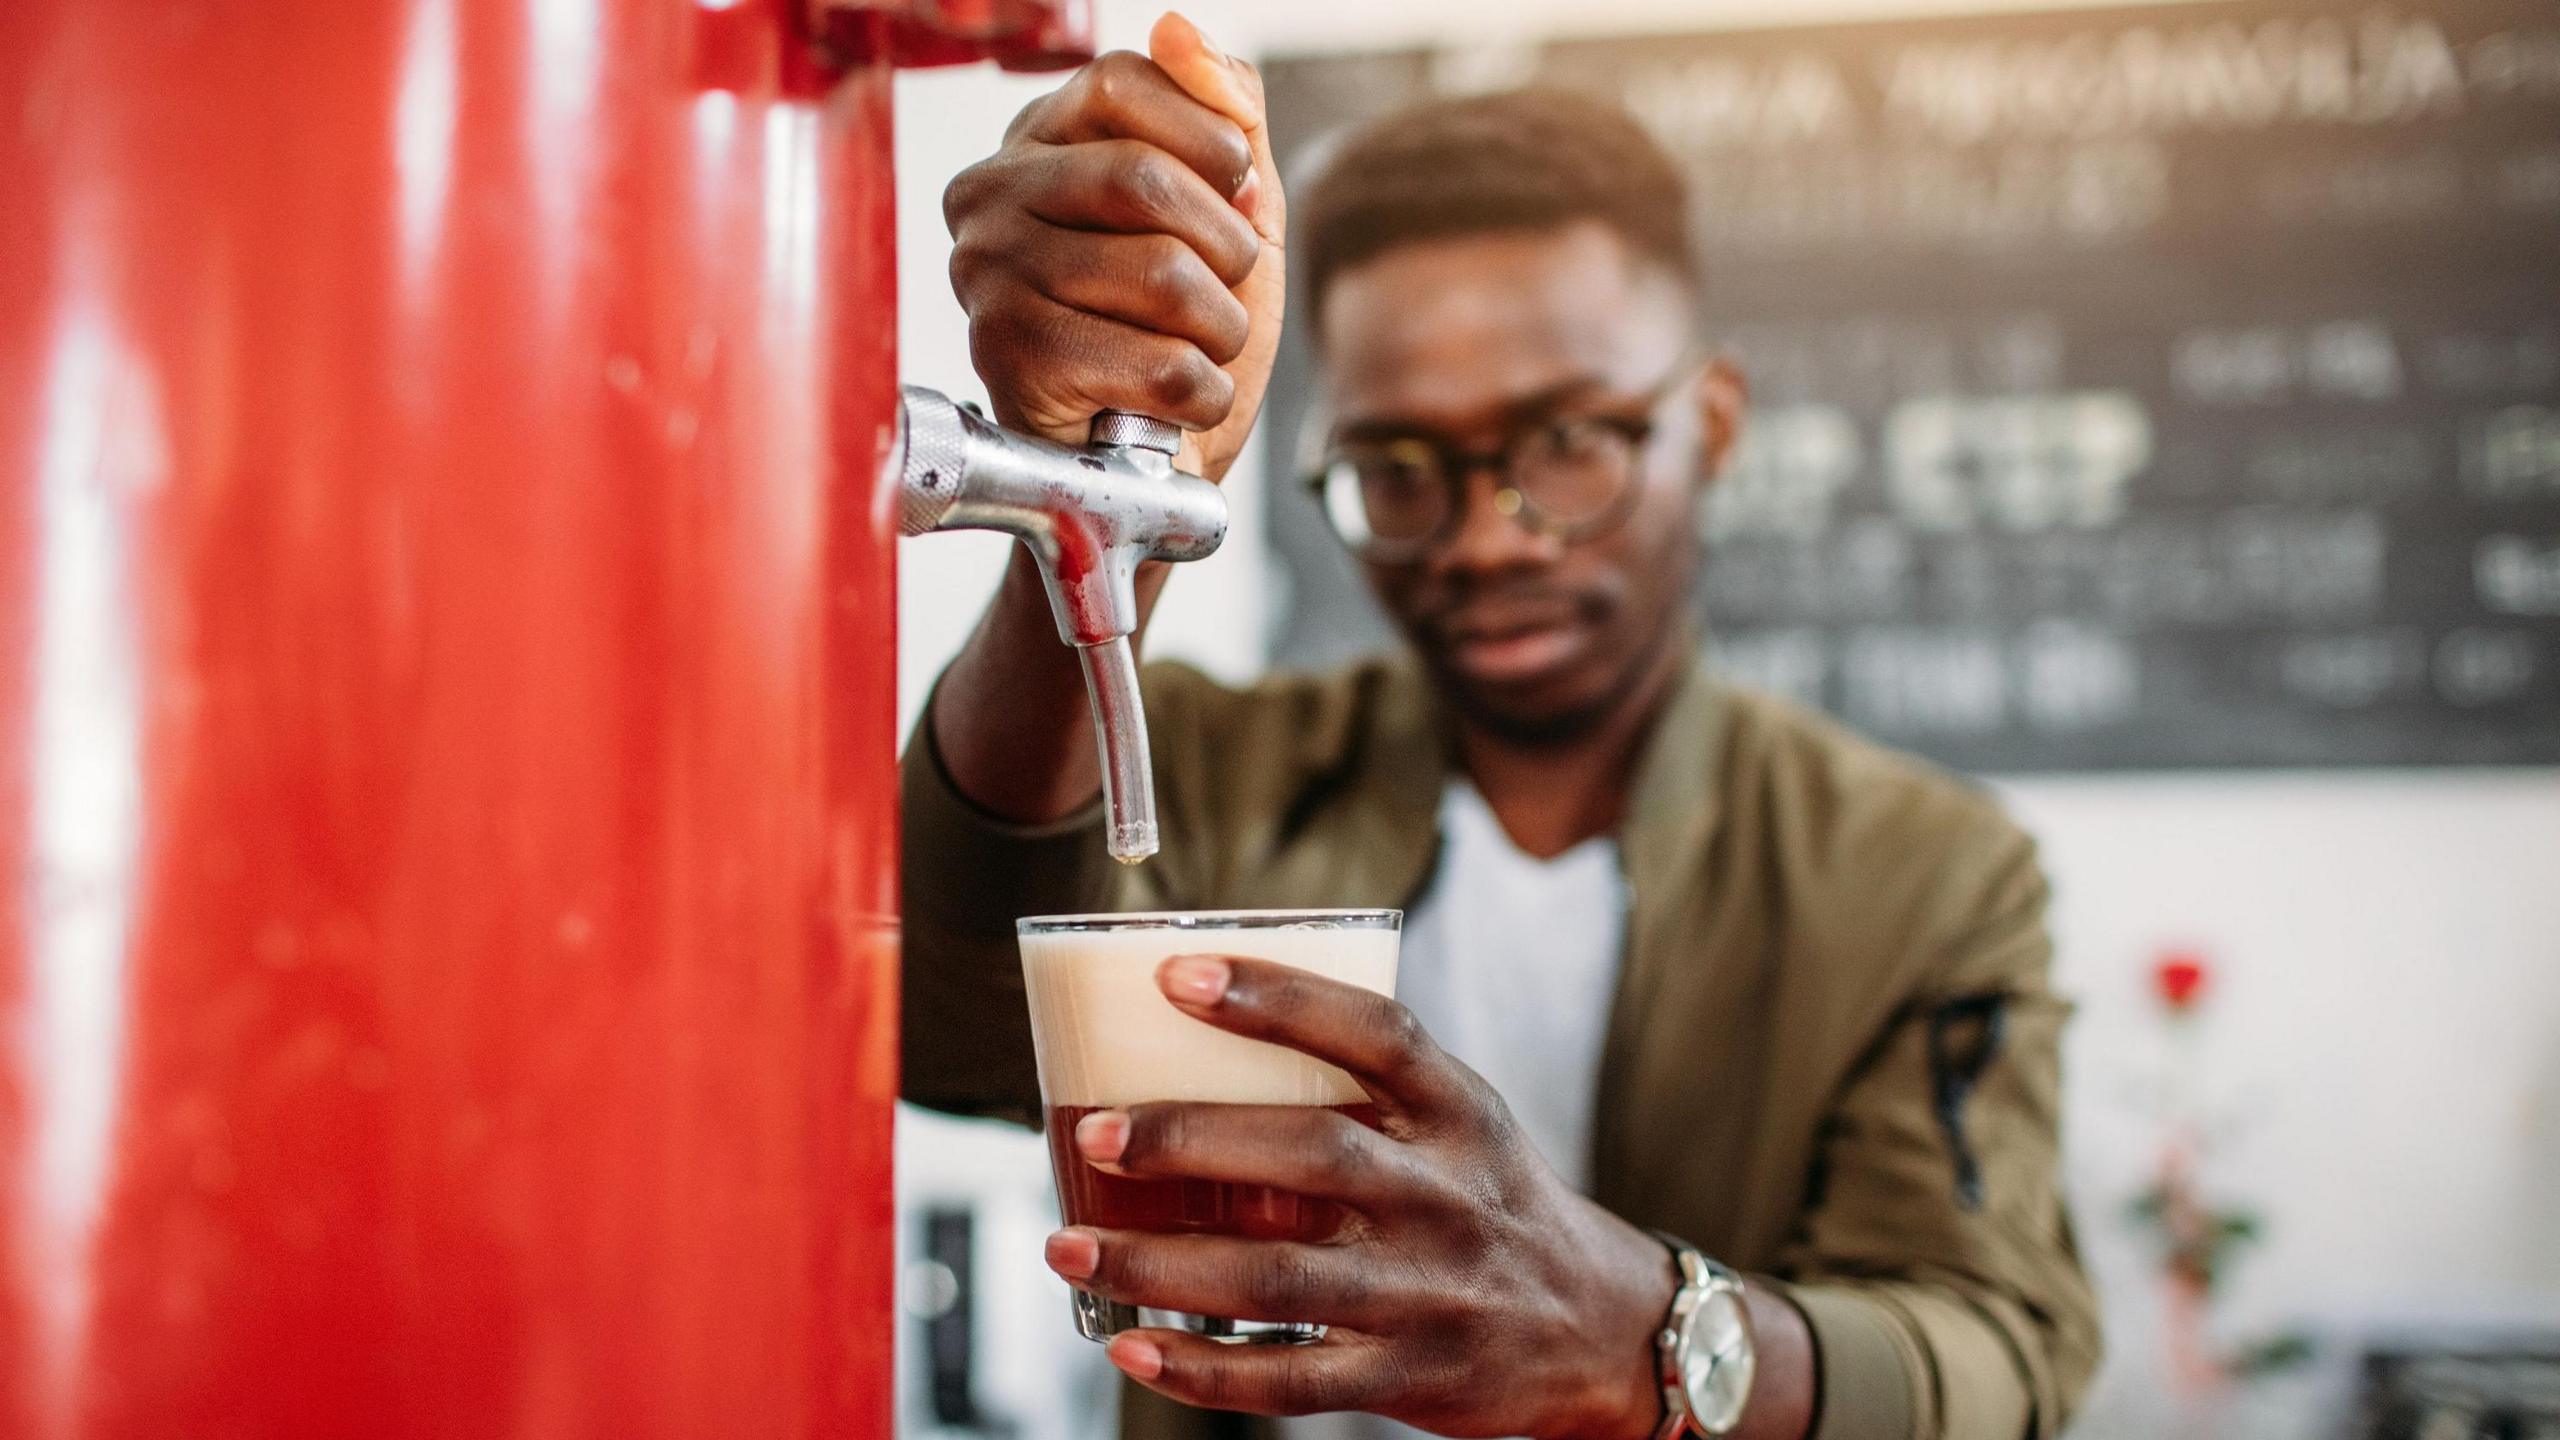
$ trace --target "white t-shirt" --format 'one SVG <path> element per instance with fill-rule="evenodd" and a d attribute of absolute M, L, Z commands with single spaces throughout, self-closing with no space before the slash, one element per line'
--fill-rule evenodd
<path fill-rule="evenodd" d="M 1396 991 L 1442 1048 L 1482 1075 L 1504 1097 L 1526 1137 L 1569 1185 L 1589 1192 L 1591 1131 L 1602 1048 L 1622 956 L 1628 897 L 1614 837 L 1595 838 L 1543 862 L 1516 847 L 1483 797 L 1464 779 L 1451 780 L 1439 810 L 1442 844 L 1435 876 L 1409 913 L 1403 930 Z M 1280 1421 L 1284 1440 L 1411 1440 L 1424 1432 L 1366 1414 L 1335 1414 Z"/>
<path fill-rule="evenodd" d="M 1591 1126 L 1603 1042 L 1622 952 L 1628 898 L 1614 837 L 1597 837 L 1543 862 L 1518 848 L 1473 784 L 1457 778 L 1444 791 L 1440 816 L 1442 847 L 1433 879 L 1405 922 L 1396 991 L 1442 1048 L 1486 1078 L 1507 1102 L 1530 1141 L 1571 1186 L 1588 1191 Z"/>

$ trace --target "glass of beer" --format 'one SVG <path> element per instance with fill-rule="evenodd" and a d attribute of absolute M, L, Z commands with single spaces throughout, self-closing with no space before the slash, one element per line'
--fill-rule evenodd
<path fill-rule="evenodd" d="M 1275 961 L 1384 994 L 1392 994 L 1402 916 L 1394 910 L 1143 913 L 1030 917 L 1017 922 L 1050 1152 L 1065 1223 L 1111 1229 L 1315 1240 L 1331 1233 L 1343 1219 L 1339 1205 L 1264 1186 L 1189 1179 L 1142 1179 L 1107 1174 L 1086 1162 L 1073 1143 L 1077 1122 L 1096 1110 L 1159 1102 L 1325 1106 L 1375 1125 L 1375 1108 L 1347 1073 L 1301 1053 L 1220 1030 L 1175 1008 L 1156 985 L 1157 968 L 1175 954 L 1223 954 Z M 1073 1294 L 1078 1332 L 1098 1342 L 1142 1324 L 1237 1342 L 1298 1343 L 1322 1338 L 1322 1325 L 1260 1322 L 1142 1309 L 1077 1290 Z"/>

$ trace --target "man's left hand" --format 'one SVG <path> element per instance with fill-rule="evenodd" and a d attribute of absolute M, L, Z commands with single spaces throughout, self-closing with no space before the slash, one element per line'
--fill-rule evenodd
<path fill-rule="evenodd" d="M 1076 1287 L 1135 1305 L 1248 1320 L 1318 1322 L 1332 1328 L 1315 1345 L 1235 1346 L 1163 1329 L 1126 1332 L 1109 1345 L 1111 1361 L 1152 1390 L 1193 1405 L 1271 1415 L 1371 1411 L 1447 1436 L 1583 1436 L 1645 1440 L 1663 1414 L 1651 1343 L 1677 1284 L 1664 1246 L 1569 1188 L 1533 1149 L 1488 1083 L 1437 1046 L 1400 1003 L 1272 962 L 1190 955 L 1165 962 L 1157 980 L 1181 1010 L 1220 1028 L 1304 1052 L 1349 1072 L 1380 1109 L 1379 1130 L 1324 1108 L 1151 1103 L 1087 1116 L 1075 1139 L 1088 1162 L 1126 1175 L 1210 1179 L 1273 1187 L 1342 1204 L 1351 1216 L 1335 1235 L 1297 1242 L 1070 1227 L 1050 1237 L 1048 1264 Z"/>

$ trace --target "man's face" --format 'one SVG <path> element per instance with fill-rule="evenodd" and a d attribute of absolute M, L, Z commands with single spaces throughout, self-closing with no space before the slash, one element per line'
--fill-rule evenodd
<path fill-rule="evenodd" d="M 1700 554 L 1692 510 L 1740 424 L 1740 378 L 1720 364 L 1664 396 L 1689 350 L 1691 298 L 1673 276 L 1632 256 L 1613 232 L 1594 221 L 1549 230 L 1474 234 L 1397 246 L 1332 278 L 1318 320 L 1335 433 L 1375 440 L 1411 436 L 1474 452 L 1491 451 L 1539 420 L 1576 415 L 1652 417 L 1656 430 L 1637 458 L 1636 497 L 1623 522 L 1578 542 L 1540 534 L 1493 503 L 1502 480 L 1487 466 L 1464 478 L 1465 506 L 1444 535 L 1414 560 L 1363 563 L 1373 590 L 1459 711 L 1496 732 L 1528 740 L 1570 738 L 1598 722 L 1635 689 L 1677 634 Z"/>

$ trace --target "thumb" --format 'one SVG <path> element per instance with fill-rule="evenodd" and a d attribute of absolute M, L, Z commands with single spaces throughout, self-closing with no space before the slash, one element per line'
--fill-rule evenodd
<path fill-rule="evenodd" d="M 1227 56 L 1188 17 L 1169 11 L 1158 20 L 1150 33 L 1149 52 L 1155 63 L 1193 99 L 1231 120 L 1245 132 L 1253 155 L 1253 172 L 1239 189 L 1235 204 L 1252 222 L 1265 244 L 1279 246 L 1285 234 L 1285 207 L 1269 141 L 1262 80 L 1254 66 Z"/>

